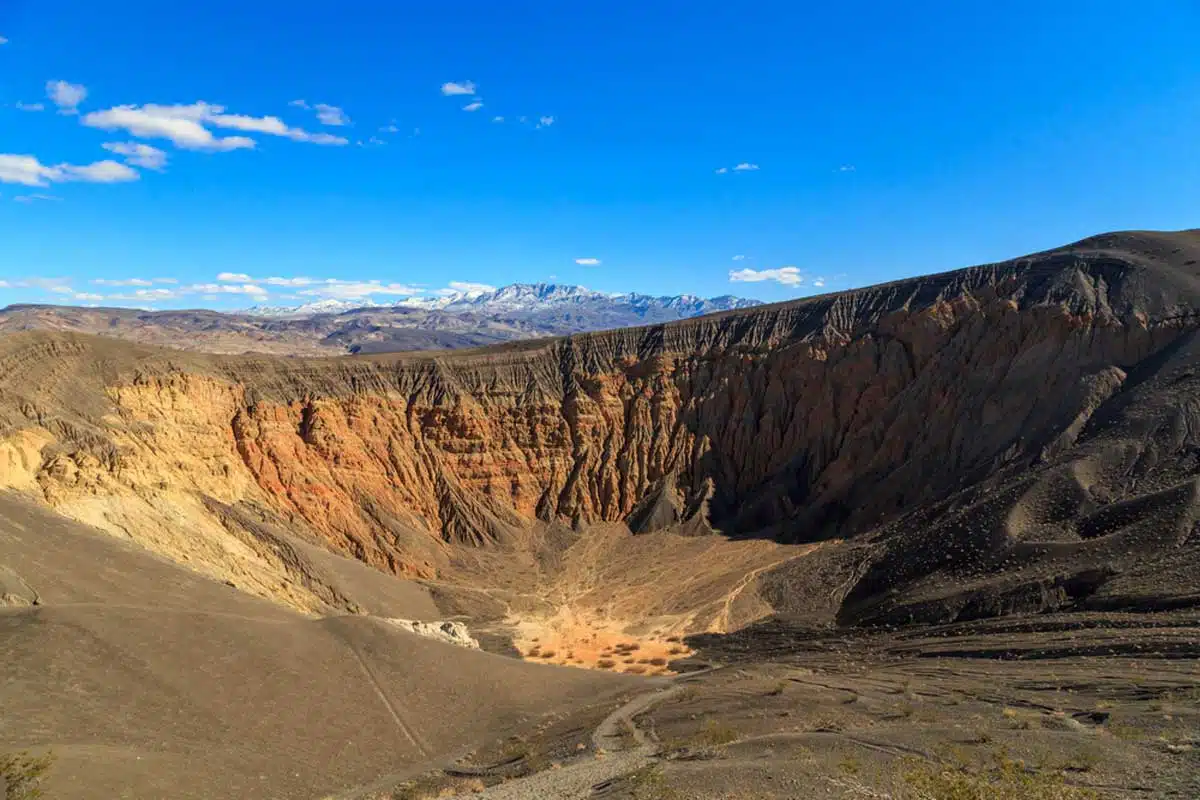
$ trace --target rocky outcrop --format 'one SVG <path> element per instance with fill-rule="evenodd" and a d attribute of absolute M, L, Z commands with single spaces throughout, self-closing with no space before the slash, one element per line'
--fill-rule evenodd
<path fill-rule="evenodd" d="M 384 620 L 391 625 L 407 632 L 446 643 L 470 649 L 481 649 L 478 640 L 471 636 L 469 629 L 464 623 L 455 621 L 424 622 L 393 618 L 389 618 Z"/>
<path fill-rule="evenodd" d="M 519 546 L 536 519 L 573 525 L 624 520 L 651 531 L 672 524 L 800 542 L 855 537 L 944 502 L 970 486 L 1068 454 L 1135 373 L 1192 332 L 1200 321 L 1200 235 L 1190 234 L 1114 234 L 1023 259 L 806 300 L 667 324 L 464 352 L 327 360 L 169 354 L 84 337 L 31 334 L 7 338 L 0 363 L 0 476 L 14 488 L 36 488 L 52 505 L 126 536 L 172 538 L 137 530 L 132 509 L 168 524 L 172 514 L 205 517 L 204 502 L 262 505 L 328 546 L 396 575 L 433 576 L 463 547 Z M 173 555 L 212 565 L 261 559 L 215 533 L 206 545 L 176 536 Z"/>

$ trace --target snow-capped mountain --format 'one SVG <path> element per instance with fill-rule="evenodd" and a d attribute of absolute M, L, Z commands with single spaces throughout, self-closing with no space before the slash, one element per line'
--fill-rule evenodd
<path fill-rule="evenodd" d="M 664 321 L 759 305 L 759 301 L 727 295 L 708 299 L 689 294 L 658 297 L 634 293 L 610 294 L 572 285 L 538 283 L 509 285 L 490 292 L 456 292 L 434 297 L 412 296 L 388 303 L 359 300 L 324 300 L 293 307 L 253 307 L 246 312 L 258 316 L 301 317 L 393 308 L 408 308 L 451 313 L 471 313 L 488 316 L 515 315 L 523 319 L 540 315 L 559 316 L 564 313 L 600 315 L 602 324 L 635 324 L 639 322 Z"/>

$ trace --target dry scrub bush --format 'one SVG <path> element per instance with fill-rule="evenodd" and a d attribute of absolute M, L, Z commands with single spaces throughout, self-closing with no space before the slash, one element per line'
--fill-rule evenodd
<path fill-rule="evenodd" d="M 4 791 L 4 800 L 34 800 L 45 796 L 41 788 L 42 780 L 53 764 L 54 756 L 50 754 L 35 757 L 26 752 L 19 752 L 0 756 L 0 786 Z"/>

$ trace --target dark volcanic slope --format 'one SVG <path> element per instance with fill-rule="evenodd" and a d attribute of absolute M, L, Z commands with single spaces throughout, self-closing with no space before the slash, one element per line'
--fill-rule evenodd
<path fill-rule="evenodd" d="M 454 547 L 512 543 L 531 518 L 575 523 L 632 519 L 641 531 L 669 525 L 790 541 L 848 540 L 771 578 L 777 607 L 854 621 L 937 619 L 1092 603 L 1115 607 L 1191 603 L 1196 580 L 1195 485 L 1194 339 L 1200 318 L 1200 232 L 1109 234 L 1021 259 L 801 301 L 668 324 L 473 351 L 339 360 L 290 360 L 169 355 L 81 338 L 36 336 L 10 339 L 0 366 L 0 420 L 10 432 L 36 425 L 53 438 L 30 478 L 52 503 L 95 519 L 95 493 L 128 491 L 147 503 L 187 488 L 230 503 L 257 503 L 310 527 L 333 547 L 386 570 L 430 574 L 445 568 Z M 162 452 L 183 442 L 202 459 L 163 461 Z"/>

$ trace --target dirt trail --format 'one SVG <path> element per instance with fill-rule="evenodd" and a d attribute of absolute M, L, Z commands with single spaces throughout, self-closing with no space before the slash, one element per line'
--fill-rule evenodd
<path fill-rule="evenodd" d="M 592 739 L 597 753 L 555 769 L 548 769 L 525 778 L 490 787 L 481 793 L 473 793 L 457 796 L 492 800 L 573 800 L 593 797 L 599 787 L 652 763 L 656 755 L 656 747 L 634 723 L 634 718 L 679 693 L 683 687 L 676 685 L 637 696 L 623 705 L 603 720 L 593 732 Z M 623 750 L 625 735 L 623 731 L 631 732 L 634 746 Z"/>
<path fill-rule="evenodd" d="M 798 557 L 795 553 L 753 570 L 747 574 L 725 598 L 720 612 L 709 627 L 709 632 L 720 633 L 731 633 L 731 623 L 734 603 L 741 595 L 762 573 L 770 570 Z"/>

